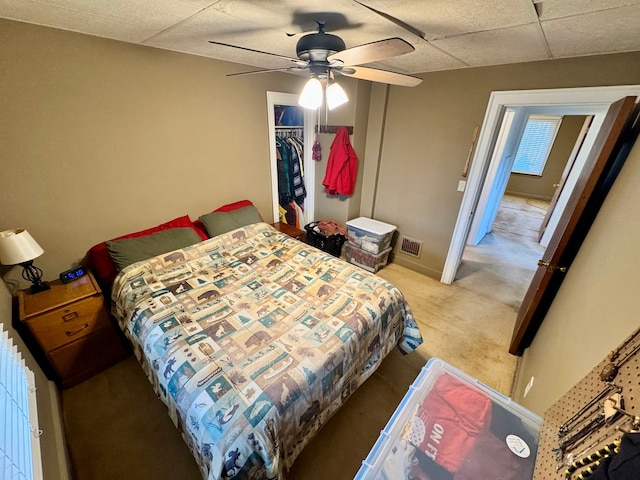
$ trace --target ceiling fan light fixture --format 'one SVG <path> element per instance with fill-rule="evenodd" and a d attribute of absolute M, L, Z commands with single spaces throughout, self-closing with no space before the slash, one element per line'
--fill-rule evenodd
<path fill-rule="evenodd" d="M 316 77 L 311 77 L 306 84 L 298 99 L 298 104 L 304 108 L 314 110 L 319 108 L 322 103 L 323 97 L 323 89 L 320 80 Z"/>
<path fill-rule="evenodd" d="M 327 86 L 326 95 L 326 99 L 329 110 L 332 110 L 348 102 L 349 100 L 347 95 L 343 88 L 337 83 L 333 82 Z"/>

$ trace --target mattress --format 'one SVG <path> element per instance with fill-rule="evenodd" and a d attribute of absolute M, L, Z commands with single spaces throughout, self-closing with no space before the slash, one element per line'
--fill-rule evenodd
<path fill-rule="evenodd" d="M 423 342 L 403 293 L 383 279 L 281 233 L 266 223 L 258 223 L 126 267 L 113 282 L 111 308 L 160 399 L 167 405 L 169 413 L 193 453 L 205 479 L 240 478 L 282 478 L 306 444 L 380 364 L 383 358 L 395 347 L 407 354 Z"/>

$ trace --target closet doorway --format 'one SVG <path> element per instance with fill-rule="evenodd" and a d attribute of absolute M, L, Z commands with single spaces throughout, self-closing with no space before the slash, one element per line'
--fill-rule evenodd
<path fill-rule="evenodd" d="M 281 221 L 302 229 L 314 219 L 315 162 L 311 158 L 315 127 L 315 112 L 301 107 L 297 104 L 298 95 L 274 92 L 267 92 L 267 104 L 268 114 L 273 215 L 273 222 Z"/>

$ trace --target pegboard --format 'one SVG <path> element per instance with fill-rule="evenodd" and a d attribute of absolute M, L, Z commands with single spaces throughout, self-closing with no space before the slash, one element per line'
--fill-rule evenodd
<path fill-rule="evenodd" d="M 558 434 L 559 427 L 576 415 L 607 387 L 607 382 L 601 380 L 600 375 L 604 368 L 611 363 L 608 355 L 586 376 L 545 412 L 541 429 L 539 444 L 534 473 L 534 480 L 564 480 L 567 465 L 562 463 L 554 450 L 561 444 Z M 624 410 L 636 416 L 640 415 L 640 358 L 636 351 L 640 343 L 640 328 L 618 346 L 621 359 L 627 354 L 631 354 L 626 362 L 620 366 L 617 374 L 611 383 L 621 388 L 620 393 L 622 397 Z M 575 461 L 622 437 L 622 432 L 615 429 L 619 426 L 627 430 L 631 428 L 631 418 L 621 414 L 610 424 L 606 424 L 587 436 L 576 447 L 569 450 L 574 456 L 571 460 Z M 580 468 L 571 478 L 575 478 L 580 472 Z"/>

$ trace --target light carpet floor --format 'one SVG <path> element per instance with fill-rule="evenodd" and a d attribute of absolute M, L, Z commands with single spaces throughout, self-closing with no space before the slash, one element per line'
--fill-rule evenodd
<path fill-rule="evenodd" d="M 395 350 L 384 361 L 380 367 L 322 429 L 298 458 L 288 476 L 289 480 L 352 479 L 409 387 L 429 358 L 440 358 L 505 395 L 510 394 L 518 359 L 507 352 L 517 310 L 518 296 L 522 297 L 527 281 L 524 275 L 505 280 L 495 265 L 488 248 L 481 248 L 481 254 L 466 248 L 458 279 L 450 286 L 394 264 L 386 266 L 379 275 L 397 286 L 404 293 L 418 322 L 425 341 L 416 351 L 404 356 Z M 133 356 L 81 384 L 62 393 L 62 404 L 71 466 L 77 480 L 162 480 L 167 479 L 200 480 L 200 473 L 190 452 L 167 415 L 166 408 L 154 395 L 150 385 Z M 484 243 L 499 243 L 498 255 L 509 243 L 509 235 L 501 236 L 498 226 L 504 217 L 499 212 L 494 231 Z M 512 229 L 519 230 L 515 217 L 504 221 Z"/>

